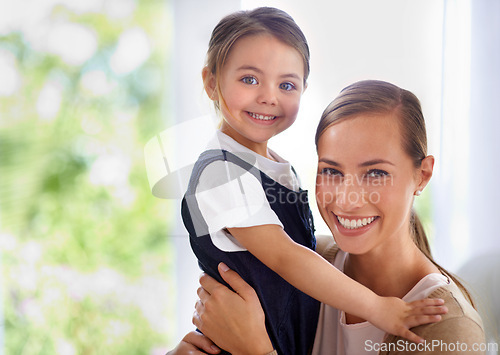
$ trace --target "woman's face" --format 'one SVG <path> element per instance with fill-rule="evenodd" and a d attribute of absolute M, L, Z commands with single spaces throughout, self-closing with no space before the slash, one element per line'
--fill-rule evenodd
<path fill-rule="evenodd" d="M 353 254 L 365 254 L 380 248 L 390 242 L 410 236 L 410 212 L 415 191 L 423 187 L 428 180 L 423 179 L 420 169 L 415 168 L 411 159 L 403 150 L 398 118 L 394 113 L 382 114 L 366 113 L 347 118 L 331 126 L 324 131 L 318 142 L 318 171 L 316 187 L 316 197 L 320 213 L 332 232 L 339 247 L 346 252 Z"/>

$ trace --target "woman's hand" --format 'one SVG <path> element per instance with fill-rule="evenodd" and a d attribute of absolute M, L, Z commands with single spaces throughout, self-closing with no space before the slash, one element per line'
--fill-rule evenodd
<path fill-rule="evenodd" d="M 265 317 L 264 313 L 254 289 L 250 286 L 235 272 L 222 263 L 219 266 L 219 272 L 222 277 L 232 288 L 234 292 L 204 273 L 200 278 L 201 286 L 198 290 L 199 299 L 196 304 L 196 310 L 193 316 L 193 324 L 216 344 L 221 348 L 234 354 L 265 354 L 274 351 L 265 327 Z"/>
<path fill-rule="evenodd" d="M 202 334 L 198 332 L 192 331 L 185 336 L 177 346 L 171 351 L 166 354 L 169 355 L 193 355 L 212 354 L 216 354 L 220 353 L 220 349 L 214 345 L 214 343 L 208 338 Z"/>

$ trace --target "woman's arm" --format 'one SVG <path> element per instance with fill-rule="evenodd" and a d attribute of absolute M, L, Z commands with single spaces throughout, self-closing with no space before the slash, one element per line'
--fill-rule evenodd
<path fill-rule="evenodd" d="M 262 225 L 245 228 L 228 228 L 229 232 L 252 254 L 291 284 L 305 293 L 318 300 L 333 307 L 367 320 L 386 332 L 404 337 L 415 342 L 423 342 L 422 338 L 409 330 L 415 326 L 440 321 L 440 314 L 445 313 L 445 309 L 439 307 L 443 302 L 428 300 L 413 304 L 407 303 L 396 297 L 380 297 L 368 288 L 353 280 L 341 272 L 315 252 L 293 241 L 279 225 Z"/>
<path fill-rule="evenodd" d="M 211 340 L 202 334 L 193 330 L 192 332 L 188 333 L 175 348 L 167 353 L 166 355 L 186 355 L 219 354 L 220 350 Z"/>
<path fill-rule="evenodd" d="M 272 351 L 272 345 L 267 334 L 264 322 L 264 314 L 258 298 L 255 292 L 235 271 L 229 269 L 222 262 L 219 266 L 219 272 L 222 278 L 236 291 L 232 291 L 204 273 L 200 278 L 201 286 L 198 290 L 199 300 L 196 304 L 196 310 L 193 317 L 194 325 L 221 347 L 235 354 L 267 354 Z M 433 309 L 434 307 L 425 306 L 426 300 L 420 300 L 409 304 L 417 307 L 419 303 L 421 307 Z"/>
<path fill-rule="evenodd" d="M 262 355 L 272 353 L 273 347 L 267 333 L 265 325 L 265 316 L 258 298 L 255 292 L 238 274 L 221 263 L 219 267 L 219 272 L 224 280 L 233 288 L 234 292 L 206 274 L 200 277 L 201 286 L 198 290 L 199 300 L 196 304 L 196 310 L 193 316 L 193 323 L 197 328 L 222 348 L 234 354 Z"/>

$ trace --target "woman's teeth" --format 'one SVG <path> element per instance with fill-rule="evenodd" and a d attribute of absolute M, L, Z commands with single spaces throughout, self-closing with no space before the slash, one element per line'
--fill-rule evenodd
<path fill-rule="evenodd" d="M 249 115 L 256 119 L 261 120 L 267 121 L 272 120 L 276 118 L 276 116 L 267 116 L 259 114 L 249 112 Z"/>
<path fill-rule="evenodd" d="M 353 219 L 351 220 L 337 216 L 337 218 L 340 223 L 344 228 L 349 229 L 356 229 L 367 225 L 371 223 L 375 220 L 375 217 L 366 218 L 360 219 Z"/>

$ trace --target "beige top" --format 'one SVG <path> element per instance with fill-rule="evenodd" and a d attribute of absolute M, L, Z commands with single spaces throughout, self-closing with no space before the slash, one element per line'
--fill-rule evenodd
<path fill-rule="evenodd" d="M 412 331 L 426 339 L 424 344 L 416 344 L 392 335 L 386 335 L 384 342 L 380 341 L 385 337 L 368 331 L 366 339 L 362 333 L 357 339 L 365 344 L 355 352 L 366 354 L 374 353 L 385 354 L 455 354 L 459 353 L 476 354 L 484 354 L 480 347 L 484 345 L 485 341 L 482 323 L 479 315 L 466 299 L 456 284 L 450 279 L 448 283 L 438 278 L 428 281 L 424 291 L 429 289 L 428 298 L 443 298 L 449 311 L 440 322 L 412 328 Z M 339 312 L 324 312 L 328 308 L 322 304 L 314 346 L 313 355 L 341 354 L 337 345 L 345 343 L 347 333 L 339 332 Z M 334 264 L 339 251 L 338 247 L 334 243 L 332 237 L 318 237 L 317 252 L 321 254 L 325 259 Z M 356 326 L 362 328 L 364 332 L 372 326 L 366 322 Z M 434 274 L 430 274 L 421 280 L 423 284 L 429 277 L 434 278 Z M 347 354 L 354 353 L 348 350 Z M 361 353 L 359 349 L 364 349 Z"/>

